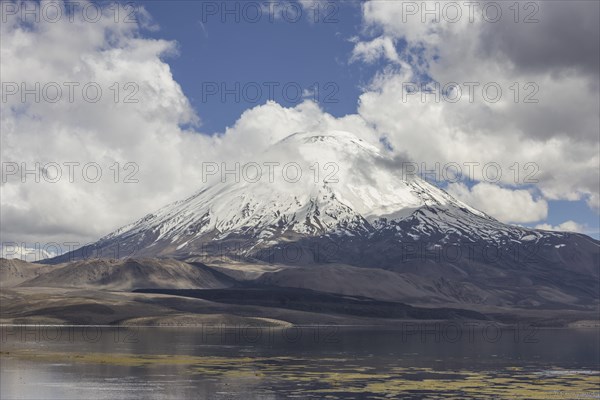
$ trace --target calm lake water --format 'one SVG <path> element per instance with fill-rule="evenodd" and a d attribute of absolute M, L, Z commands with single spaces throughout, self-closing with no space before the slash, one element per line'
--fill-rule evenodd
<path fill-rule="evenodd" d="M 427 327 L 411 323 L 395 329 L 320 326 L 283 329 L 267 328 L 225 328 L 216 326 L 169 328 L 142 327 L 138 328 L 90 327 L 84 329 L 72 327 L 1 326 L 1 399 L 247 399 L 430 398 L 600 398 L 600 337 L 597 329 L 575 330 L 557 329 L 503 328 L 455 323 Z"/>

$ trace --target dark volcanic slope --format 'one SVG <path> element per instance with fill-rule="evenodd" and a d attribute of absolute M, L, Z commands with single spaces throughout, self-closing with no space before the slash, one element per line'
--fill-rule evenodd
<path fill-rule="evenodd" d="M 54 266 L 31 263 L 17 259 L 10 259 L 0 258 L 0 287 L 12 287 L 34 278 L 55 268 Z"/>
<path fill-rule="evenodd" d="M 123 260 L 101 259 L 92 259 L 84 261 L 78 261 L 59 266 L 49 272 L 22 283 L 21 286 L 41 287 L 84 288 L 112 290 L 130 290 L 138 288 L 221 288 L 233 286 L 235 281 L 198 263 L 194 265 L 175 260 L 163 259 L 127 259 Z"/>
<path fill-rule="evenodd" d="M 305 289 L 277 287 L 269 288 L 243 288 L 199 290 L 155 289 L 139 289 L 134 292 L 143 293 L 156 293 L 203 299 L 221 303 L 241 305 L 252 305 L 266 307 L 274 307 L 319 313 L 340 314 L 374 318 L 394 318 L 440 320 L 461 319 L 470 319 L 483 320 L 488 319 L 482 314 L 474 311 L 446 308 L 439 308 L 433 309 L 414 307 L 400 303 L 378 301 L 362 297 L 343 296 L 323 293 Z"/>

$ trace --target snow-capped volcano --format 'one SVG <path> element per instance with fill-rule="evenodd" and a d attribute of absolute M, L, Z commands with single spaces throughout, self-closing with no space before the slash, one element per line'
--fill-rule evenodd
<path fill-rule="evenodd" d="M 207 181 L 201 190 L 184 200 L 173 203 L 104 237 L 94 244 L 54 259 L 49 262 L 94 257 L 125 257 L 129 256 L 191 258 L 221 256 L 289 263 L 285 248 L 292 244 L 302 250 L 293 261 L 303 263 L 339 262 L 360 266 L 395 269 L 432 263 L 465 270 L 466 266 L 495 264 L 517 269 L 526 261 L 572 265 L 575 257 L 581 258 L 570 270 L 597 273 L 592 265 L 598 254 L 597 242 L 582 235 L 534 230 L 504 224 L 456 199 L 441 189 L 412 174 L 405 173 L 385 151 L 347 132 L 297 132 L 276 143 L 253 159 L 231 163 L 206 162 L 202 167 Z"/>
<path fill-rule="evenodd" d="M 582 307 L 596 307 L 600 288 L 598 284 L 600 255 L 598 242 L 584 235 L 528 229 L 504 224 L 461 202 L 439 188 L 413 175 L 406 174 L 385 151 L 348 132 L 298 132 L 276 143 L 252 159 L 231 163 L 208 162 L 202 165 L 206 180 L 200 191 L 186 199 L 169 205 L 104 237 L 93 244 L 44 262 L 53 263 L 92 258 L 116 258 L 139 257 L 170 258 L 231 268 L 236 265 L 252 275 L 256 264 L 273 264 L 274 272 L 256 278 L 259 285 L 320 288 L 338 293 L 359 293 L 373 296 L 436 304 L 451 302 L 505 305 L 530 307 L 578 304 Z"/>

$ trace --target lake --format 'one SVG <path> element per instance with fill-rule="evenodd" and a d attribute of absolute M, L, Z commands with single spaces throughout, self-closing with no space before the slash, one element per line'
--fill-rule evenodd
<path fill-rule="evenodd" d="M 492 324 L 457 322 L 424 325 L 409 322 L 397 327 L 310 326 L 287 328 L 229 327 L 211 325 L 192 327 L 145 327 L 1 326 L 1 399 L 252 399 L 435 398 L 600 398 L 600 339 L 598 329 L 535 329 L 529 326 L 502 327 Z"/>

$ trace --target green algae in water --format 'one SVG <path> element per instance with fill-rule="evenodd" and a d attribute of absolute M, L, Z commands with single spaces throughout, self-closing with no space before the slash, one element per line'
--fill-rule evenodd
<path fill-rule="evenodd" d="M 348 397 L 395 398 L 410 395 L 426 398 L 438 398 L 442 395 L 447 398 L 484 397 L 493 397 L 523 399 L 579 398 L 600 398 L 600 371 L 578 371 L 557 369 L 544 371 L 538 371 L 518 366 L 510 366 L 492 371 L 448 370 L 390 365 L 383 369 L 361 364 L 355 358 L 351 364 L 346 358 L 318 357 L 231 357 L 151 354 L 56 352 L 18 350 L 9 352 L 0 352 L 0 357 L 22 359 L 43 363 L 77 363 L 149 368 L 164 366 L 176 366 L 184 373 L 195 376 L 225 380 L 251 381 L 254 386 L 289 395 L 300 394 L 332 399 Z"/>

